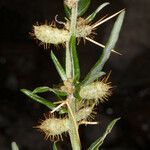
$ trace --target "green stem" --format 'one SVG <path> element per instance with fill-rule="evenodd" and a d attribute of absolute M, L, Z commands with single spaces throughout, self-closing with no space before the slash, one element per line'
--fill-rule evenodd
<path fill-rule="evenodd" d="M 73 95 L 74 94 L 70 94 L 68 97 L 68 104 L 67 102 L 68 108 L 68 115 L 70 122 L 70 127 L 69 134 L 72 147 L 73 150 L 81 150 L 80 137 L 79 139 L 78 125 L 75 118 L 75 100 L 76 100 Z M 70 37 L 69 42 L 66 43 L 66 59 L 66 63 L 69 62 L 69 64 L 66 64 L 66 70 L 67 77 L 75 78 L 74 77 L 74 68 L 72 52 L 71 51 L 69 45 L 71 37 L 72 36 L 76 36 L 76 30 L 77 18 L 78 8 L 78 4 L 77 0 L 76 1 L 76 2 L 72 9 L 71 17 L 70 32 Z M 68 57 L 69 60 L 67 60 Z"/>
<path fill-rule="evenodd" d="M 72 9 L 71 19 L 70 32 L 70 36 L 74 35 L 75 37 L 76 35 L 76 29 L 77 19 L 78 7 L 78 3 L 77 1 Z"/>
<path fill-rule="evenodd" d="M 69 134 L 71 142 L 72 148 L 74 150 L 80 150 L 81 148 L 80 137 L 79 139 L 78 125 L 76 121 L 75 114 L 75 99 L 72 94 L 71 96 L 70 94 L 69 103 L 67 104 L 68 108 L 68 114 L 70 122 L 70 127 Z"/>
<path fill-rule="evenodd" d="M 77 18 L 78 8 L 78 4 L 77 1 L 72 9 L 72 14 L 70 20 L 71 20 L 70 29 L 70 37 L 68 41 L 66 43 L 66 72 L 67 78 L 74 78 L 74 66 L 72 53 L 70 47 L 70 40 L 72 35 L 75 36 L 76 36 L 76 30 Z"/>

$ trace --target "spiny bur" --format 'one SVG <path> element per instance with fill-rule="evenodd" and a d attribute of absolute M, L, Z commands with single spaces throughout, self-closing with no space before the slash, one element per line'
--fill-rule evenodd
<path fill-rule="evenodd" d="M 53 116 L 49 113 L 48 117 L 45 117 L 45 119 L 41 121 L 40 125 L 36 126 L 36 128 L 40 129 L 40 131 L 45 133 L 45 138 L 48 139 L 48 138 L 52 141 L 58 141 L 60 138 L 62 141 L 62 134 L 68 131 L 69 129 L 69 120 L 66 118 L 57 118 Z"/>
<path fill-rule="evenodd" d="M 106 101 L 109 95 L 110 97 L 111 93 L 111 88 L 112 88 L 110 84 L 109 83 L 105 83 L 101 81 L 97 81 L 95 82 L 94 82 L 85 86 L 82 87 L 79 93 L 82 98 L 82 99 L 89 100 L 95 100 L 97 103 L 99 99 L 100 102 L 104 102 L 105 99 Z"/>

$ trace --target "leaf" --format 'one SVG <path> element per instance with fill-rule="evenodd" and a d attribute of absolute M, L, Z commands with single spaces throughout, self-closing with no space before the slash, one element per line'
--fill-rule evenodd
<path fill-rule="evenodd" d="M 111 131 L 113 127 L 116 123 L 119 119 L 120 121 L 120 118 L 116 118 L 118 119 L 114 119 L 107 127 L 105 131 L 102 136 L 93 143 L 88 149 L 89 150 L 99 150 L 99 148 L 103 143 L 103 142 L 106 137 Z"/>
<path fill-rule="evenodd" d="M 67 96 L 67 93 L 64 92 L 60 90 L 56 89 L 49 88 L 50 91 L 54 93 L 58 96 Z"/>
<path fill-rule="evenodd" d="M 90 77 L 87 81 L 85 79 L 84 82 L 81 82 L 80 85 L 83 86 L 87 85 L 93 82 L 94 80 L 99 78 L 105 75 L 106 73 L 102 71 L 98 73 L 97 74 Z"/>
<path fill-rule="evenodd" d="M 106 6 L 110 4 L 107 2 L 106 2 L 104 3 L 97 8 L 93 13 L 86 18 L 87 23 L 92 22 L 90 21 L 94 20 L 95 16 L 96 18 L 97 13 L 98 13 Z"/>
<path fill-rule="evenodd" d="M 43 87 L 38 87 L 33 90 L 32 93 L 36 94 L 37 93 L 42 93 L 49 92 L 49 87 L 45 86 L 41 86 Z"/>
<path fill-rule="evenodd" d="M 71 14 L 71 10 L 64 4 L 64 10 L 67 17 L 68 18 L 70 18 Z"/>
<path fill-rule="evenodd" d="M 80 69 L 78 57 L 76 49 L 76 38 L 73 34 L 70 39 L 70 50 L 72 54 L 73 69 L 74 82 L 78 81 L 80 77 Z"/>
<path fill-rule="evenodd" d="M 12 150 L 19 150 L 19 148 L 16 143 L 17 142 L 12 142 L 11 145 Z"/>
<path fill-rule="evenodd" d="M 55 93 L 57 96 L 67 96 L 67 93 L 66 93 L 62 91 L 57 89 L 53 89 L 46 86 L 42 86 L 44 87 L 38 87 L 31 92 L 35 94 L 38 93 L 51 92 Z"/>
<path fill-rule="evenodd" d="M 102 54 L 99 59 L 94 66 L 87 75 L 84 79 L 81 84 L 83 85 L 87 85 L 85 84 L 92 82 L 96 79 L 102 74 L 100 73 L 103 68 L 104 65 L 110 56 L 111 50 L 112 49 L 113 49 L 118 39 L 121 28 L 123 21 L 125 13 L 125 11 L 124 11 L 121 13 L 120 14 L 115 22 L 115 23 L 111 32 L 111 34 L 105 48 L 103 50 Z"/>
<path fill-rule="evenodd" d="M 56 143 L 55 141 L 53 145 L 53 150 L 57 150 Z"/>
<path fill-rule="evenodd" d="M 91 2 L 91 0 L 79 0 L 78 5 L 78 16 L 82 16 L 87 10 L 88 9 Z"/>
<path fill-rule="evenodd" d="M 51 52 L 51 57 L 59 74 L 61 78 L 63 81 L 67 80 L 66 74 L 63 68 L 56 57 L 52 51 Z"/>
<path fill-rule="evenodd" d="M 72 57 L 71 52 L 69 46 L 69 41 L 67 41 L 66 44 L 66 51 L 65 62 L 65 66 L 67 78 L 72 78 L 72 71 L 73 73 L 72 68 L 73 68 L 72 65 L 73 65 L 72 62 Z"/>
<path fill-rule="evenodd" d="M 32 91 L 25 89 L 21 89 L 21 93 L 22 92 L 29 97 L 37 102 L 42 104 L 46 106 L 52 110 L 56 107 L 58 106 L 56 105 L 52 102 L 50 102 L 47 100 L 41 97 L 36 94 L 32 93 Z M 62 108 L 58 110 L 60 114 L 63 114 L 67 112 L 68 111 L 64 108 Z"/>
<path fill-rule="evenodd" d="M 78 0 L 78 16 L 82 16 L 87 10 L 88 9 L 91 2 L 91 0 Z M 67 6 L 64 4 L 64 8 L 66 16 L 69 18 L 70 18 L 71 14 L 71 9 Z"/>
<path fill-rule="evenodd" d="M 50 102 L 47 100 L 41 97 L 36 94 L 32 93 L 32 91 L 25 89 L 21 89 L 21 93 L 22 92 L 29 97 L 37 102 L 42 104 L 46 106 L 51 109 L 55 108 L 57 106 L 51 102 Z"/>

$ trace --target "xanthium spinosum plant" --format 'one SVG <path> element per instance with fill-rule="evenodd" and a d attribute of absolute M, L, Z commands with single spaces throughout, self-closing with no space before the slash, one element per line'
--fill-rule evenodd
<path fill-rule="evenodd" d="M 39 41 L 40 44 L 44 45 L 44 48 L 50 48 L 50 44 L 56 45 L 61 44 L 65 46 L 65 67 L 61 64 L 51 49 L 51 58 L 61 78 L 63 83 L 57 88 L 51 88 L 46 86 L 37 88 L 32 91 L 25 89 L 20 90 L 32 99 L 48 107 L 50 110 L 45 117 L 37 126 L 38 129 L 45 133 L 46 138 L 56 142 L 63 139 L 63 134 L 65 133 L 69 134 L 71 145 L 73 150 L 80 150 L 81 146 L 79 134 L 79 126 L 83 124 L 88 125 L 94 125 L 98 123 L 92 121 L 96 113 L 94 109 L 98 104 L 103 102 L 108 99 L 111 94 L 112 88 L 111 83 L 107 82 L 109 75 L 106 76 L 104 71 L 102 70 L 104 65 L 109 58 L 112 51 L 119 54 L 114 48 L 119 36 L 120 31 L 124 18 L 125 10 L 122 10 L 112 15 L 103 17 L 95 23 L 92 23 L 98 13 L 105 7 L 110 3 L 106 2 L 102 4 L 91 14 L 87 17 L 82 17 L 87 10 L 90 5 L 91 0 L 64 0 L 64 9 L 66 14 L 64 22 L 58 20 L 56 15 L 55 22 L 50 24 L 38 25 L 34 25 L 33 28 L 32 36 Z M 101 53 L 100 57 L 82 81 L 80 78 L 80 68 L 78 56 L 76 46 L 79 42 L 81 38 L 89 41 L 103 48 L 102 55 Z M 101 25 L 115 16 L 118 16 L 113 26 L 108 42 L 104 45 L 94 40 L 94 35 L 96 35 L 96 29 Z M 115 124 L 120 118 L 116 118 L 108 126 L 104 134 L 91 145 L 87 150 L 98 150 L 107 135 L 112 129 Z M 52 102 L 38 95 L 39 93 L 43 93 L 45 92 L 53 92 L 57 96 L 56 101 Z M 56 24 L 60 24 L 64 27 L 58 28 Z M 56 150 L 57 148 L 55 142 L 53 149 Z M 58 97 L 60 98 L 58 101 Z"/>

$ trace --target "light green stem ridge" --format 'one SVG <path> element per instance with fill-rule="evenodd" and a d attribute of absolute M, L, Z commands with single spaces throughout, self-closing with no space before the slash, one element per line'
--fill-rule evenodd
<path fill-rule="evenodd" d="M 78 6 L 78 2 L 76 2 L 73 8 L 72 9 L 71 19 L 70 32 L 70 38 L 72 35 L 76 36 L 76 28 L 77 20 Z M 78 1 L 79 0 L 75 0 L 77 1 Z"/>
<path fill-rule="evenodd" d="M 66 75 L 68 79 L 72 78 L 72 73 L 73 75 L 72 71 L 73 73 L 72 68 L 72 64 L 71 53 L 69 47 L 69 41 L 67 41 L 66 44 Z"/>

